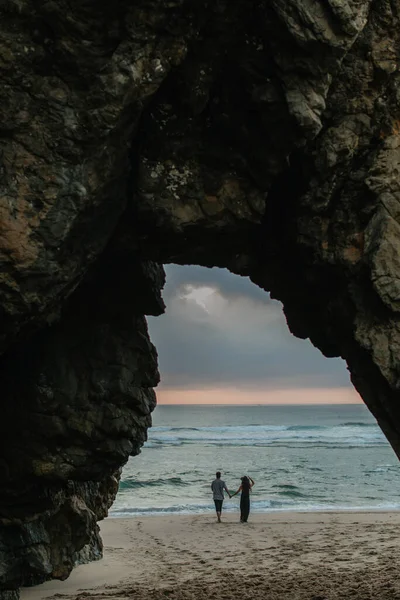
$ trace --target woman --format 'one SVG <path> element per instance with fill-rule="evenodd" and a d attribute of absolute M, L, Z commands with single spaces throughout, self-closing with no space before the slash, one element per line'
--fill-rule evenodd
<path fill-rule="evenodd" d="M 253 479 L 247 476 L 243 476 L 241 479 L 241 484 L 237 491 L 230 497 L 232 497 L 239 493 L 241 490 L 240 511 L 241 512 L 240 519 L 241 522 L 247 522 L 250 510 L 250 492 L 255 483 Z"/>

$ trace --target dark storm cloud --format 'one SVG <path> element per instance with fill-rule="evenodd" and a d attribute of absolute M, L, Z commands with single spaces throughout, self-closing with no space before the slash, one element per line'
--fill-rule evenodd
<path fill-rule="evenodd" d="M 167 305 L 166 314 L 156 318 L 148 318 L 151 337 L 158 350 L 163 388 L 186 388 L 227 387 L 271 389 L 322 387 L 337 387 L 349 385 L 349 378 L 344 362 L 338 359 L 327 359 L 307 341 L 294 338 L 288 330 L 281 306 L 247 279 L 235 276 L 224 270 L 170 265 L 166 267 L 167 281 L 164 297 Z"/>

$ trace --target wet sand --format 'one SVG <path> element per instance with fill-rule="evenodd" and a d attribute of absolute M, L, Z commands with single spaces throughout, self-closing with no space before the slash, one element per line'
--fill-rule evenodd
<path fill-rule="evenodd" d="M 121 600 L 130 598 L 152 600 L 201 600 L 206 599 L 275 600 L 279 599 L 302 600 L 354 600 L 387 599 L 400 600 L 400 512 L 370 512 L 282 513 L 252 514 L 248 524 L 240 524 L 236 514 L 224 515 L 223 523 L 217 524 L 213 515 L 142 517 L 127 519 L 106 519 L 101 526 L 104 543 L 104 558 L 97 562 L 77 567 L 68 580 L 61 582 L 52 581 L 33 588 L 24 588 L 21 600 L 84 600 Z"/>

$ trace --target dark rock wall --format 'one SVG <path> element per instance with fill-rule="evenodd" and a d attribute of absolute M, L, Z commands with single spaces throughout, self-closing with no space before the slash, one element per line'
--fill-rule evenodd
<path fill-rule="evenodd" d="M 96 522 L 105 516 L 116 492 L 119 468 L 142 446 L 155 404 L 153 388 L 158 382 L 156 353 L 149 340 L 144 315 L 162 313 L 163 262 L 225 267 L 252 280 L 282 301 L 291 332 L 312 341 L 326 356 L 342 356 L 347 362 L 354 383 L 400 456 L 399 232 L 400 112 L 399 106 L 400 0 L 271 0 L 237 1 L 141 0 L 137 2 L 3 0 L 0 7 L 0 338 L 2 390 L 1 402 L 0 588 L 7 590 L 53 577 L 66 578 L 74 563 L 102 553 Z"/>
<path fill-rule="evenodd" d="M 156 400 L 153 388 L 159 381 L 156 352 L 148 337 L 144 308 L 157 314 L 164 309 L 159 291 L 164 277 L 162 270 L 151 263 L 128 261 L 111 244 L 99 264 L 89 272 L 85 282 L 67 304 L 58 323 L 37 333 L 26 343 L 17 347 L 4 357 L 2 364 L 2 418 L 0 422 L 1 473 L 2 485 L 0 496 L 0 585 L 8 587 L 33 584 L 52 578 L 66 578 L 76 562 L 100 558 L 102 551 L 97 522 L 106 516 L 118 490 L 119 470 L 129 456 L 138 454 L 147 434 Z"/>

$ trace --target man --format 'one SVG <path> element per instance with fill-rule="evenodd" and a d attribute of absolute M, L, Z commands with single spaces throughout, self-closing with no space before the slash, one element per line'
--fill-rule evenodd
<path fill-rule="evenodd" d="M 228 489 L 225 483 L 221 478 L 221 472 L 218 471 L 216 474 L 216 479 L 212 482 L 211 487 L 212 492 L 216 510 L 218 522 L 219 523 L 221 522 L 221 518 L 222 506 L 224 498 L 224 490 L 226 491 L 229 497 L 231 497 Z"/>

